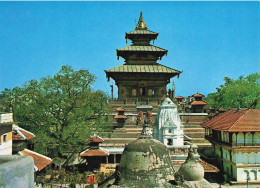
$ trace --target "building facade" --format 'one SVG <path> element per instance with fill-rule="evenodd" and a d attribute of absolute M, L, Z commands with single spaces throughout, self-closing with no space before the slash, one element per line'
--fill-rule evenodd
<path fill-rule="evenodd" d="M 0 155 L 12 155 L 12 121 L 12 113 L 5 113 L 0 115 Z"/>
<path fill-rule="evenodd" d="M 213 118 L 202 126 L 206 127 L 205 128 L 205 134 L 207 139 L 212 143 L 213 147 L 213 152 L 220 160 L 220 167 L 224 172 L 227 175 L 234 180 L 238 182 L 245 182 L 248 180 L 252 182 L 260 182 L 260 110 L 256 109 L 248 109 L 238 110 L 234 109 L 228 111 Z"/>

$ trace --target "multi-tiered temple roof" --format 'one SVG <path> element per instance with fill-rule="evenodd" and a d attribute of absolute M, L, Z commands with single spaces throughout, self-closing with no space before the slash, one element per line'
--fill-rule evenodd
<path fill-rule="evenodd" d="M 126 47 L 121 48 L 117 50 L 117 54 L 118 58 L 121 57 L 125 60 L 125 64 L 115 67 L 105 71 L 108 79 L 113 78 L 119 88 L 118 93 L 119 98 L 140 97 L 155 97 L 159 98 L 166 94 L 166 86 L 169 82 L 171 78 L 181 73 L 182 72 L 160 64 L 156 62 L 162 59 L 163 56 L 167 55 L 168 51 L 164 49 L 150 44 L 150 42 L 156 40 L 158 36 L 158 33 L 149 30 L 145 23 L 141 11 L 139 19 L 134 31 L 127 32 L 125 35 L 125 40 L 131 40 L 132 44 Z"/>

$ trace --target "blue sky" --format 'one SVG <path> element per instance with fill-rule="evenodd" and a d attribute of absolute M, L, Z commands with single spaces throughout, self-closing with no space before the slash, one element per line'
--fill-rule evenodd
<path fill-rule="evenodd" d="M 0 90 L 19 86 L 32 79 L 39 79 L 46 76 L 55 74 L 64 65 L 70 65 L 74 70 L 87 69 L 98 77 L 93 88 L 102 90 L 110 94 L 110 88 L 105 76 L 104 70 L 123 64 L 123 59 L 117 60 L 116 49 L 127 46 L 124 38 L 125 32 L 134 30 L 137 19 L 141 10 L 149 30 L 160 33 L 154 44 L 168 50 L 168 55 L 157 62 L 184 72 L 178 78 L 173 79 L 176 85 L 176 95 L 190 96 L 198 91 L 204 94 L 215 92 L 215 88 L 222 84 L 224 77 L 238 78 L 239 76 L 259 72 L 260 68 L 260 9 L 259 2 L 153 2 L 131 2 L 115 1 L 113 2 L 0 2 Z"/>

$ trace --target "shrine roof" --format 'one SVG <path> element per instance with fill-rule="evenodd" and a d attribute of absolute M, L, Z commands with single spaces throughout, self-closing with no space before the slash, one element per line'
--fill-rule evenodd
<path fill-rule="evenodd" d="M 178 96 L 174 98 L 178 99 L 183 99 L 185 97 L 181 96 Z"/>
<path fill-rule="evenodd" d="M 115 117 L 113 118 L 118 119 L 125 119 L 129 118 L 125 115 L 115 115 Z"/>
<path fill-rule="evenodd" d="M 146 73 L 144 72 L 151 73 L 172 73 L 179 74 L 182 72 L 160 64 L 152 65 L 128 65 L 124 64 L 105 71 L 106 72 L 141 72 Z"/>
<path fill-rule="evenodd" d="M 198 93 L 191 96 L 195 97 L 206 97 L 202 94 Z"/>
<path fill-rule="evenodd" d="M 121 107 L 120 107 L 115 110 L 117 111 L 121 111 L 119 112 L 126 111 L 126 109 Z"/>
<path fill-rule="evenodd" d="M 36 172 L 37 171 L 40 171 L 50 164 L 52 161 L 52 159 L 50 158 L 35 152 L 27 149 L 25 149 L 21 151 L 20 150 L 19 155 L 31 156 L 33 158 L 34 162 L 34 164 L 37 168 Z"/>
<path fill-rule="evenodd" d="M 260 110 L 258 109 L 241 109 L 243 110 L 232 109 L 213 118 L 209 121 L 203 124 L 203 127 L 207 128 L 211 128 L 211 129 L 220 131 L 237 132 L 253 132 L 260 131 Z"/>
<path fill-rule="evenodd" d="M 150 52 L 166 52 L 166 53 L 169 51 L 162 48 L 156 46 L 150 45 L 141 46 L 133 45 L 129 45 L 131 46 L 127 46 L 116 50 L 120 52 L 121 51 L 140 51 L 145 52 L 143 51 Z"/>
<path fill-rule="evenodd" d="M 96 136 L 93 136 L 88 139 L 88 143 L 102 143 L 104 141 L 101 137 L 94 135 Z"/>
<path fill-rule="evenodd" d="M 190 104 L 193 105 L 207 105 L 208 103 L 204 101 L 194 101 Z"/>
<path fill-rule="evenodd" d="M 179 104 L 183 105 L 187 104 L 184 102 L 179 102 Z"/>
<path fill-rule="evenodd" d="M 99 156 L 107 156 L 109 155 L 109 151 L 100 147 L 99 149 L 88 149 L 80 153 L 80 156 L 83 157 Z"/>

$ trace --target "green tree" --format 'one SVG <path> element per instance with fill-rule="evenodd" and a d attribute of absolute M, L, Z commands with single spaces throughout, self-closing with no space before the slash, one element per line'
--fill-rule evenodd
<path fill-rule="evenodd" d="M 260 103 L 259 105 L 260 95 L 260 76 L 258 73 L 254 73 L 249 75 L 245 77 L 241 76 L 236 80 L 226 77 L 224 79 L 224 84 L 219 86 L 220 87 L 216 88 L 217 92 L 208 94 L 206 101 L 209 103 L 209 106 L 213 106 L 218 108 L 223 107 L 228 109 L 233 108 L 255 108 L 260 109 Z"/>
<path fill-rule="evenodd" d="M 108 109 L 108 96 L 101 91 L 94 91 L 91 87 L 95 80 L 95 76 L 91 74 L 86 70 L 75 71 L 69 66 L 63 66 L 57 74 L 51 77 L 42 78 L 40 81 L 32 80 L 25 84 L 21 87 L 17 87 L 11 90 L 9 89 L 5 89 L 0 96 L 2 109 L 7 110 L 12 109 L 16 121 L 20 123 L 18 125 L 36 134 L 35 143 L 35 148 L 38 152 L 52 156 L 61 156 L 63 152 L 68 151 L 82 150 L 87 139 L 91 134 L 101 132 L 105 130 L 109 130 L 108 120 L 108 116 L 104 116 Z"/>

